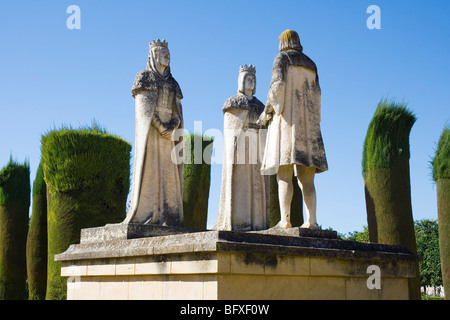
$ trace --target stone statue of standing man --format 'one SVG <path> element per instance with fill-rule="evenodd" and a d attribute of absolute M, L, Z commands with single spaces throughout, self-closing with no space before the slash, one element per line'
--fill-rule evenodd
<path fill-rule="evenodd" d="M 137 223 L 179 227 L 183 226 L 183 199 L 182 195 L 183 177 L 183 163 L 179 164 L 173 161 L 172 150 L 175 150 L 175 145 L 184 141 L 174 141 L 175 130 L 183 128 L 183 119 L 181 102 L 182 92 L 176 80 L 172 77 L 169 66 L 170 60 L 170 55 L 167 42 L 158 40 L 150 43 L 149 53 L 146 70 L 140 71 L 136 76 L 132 89 L 132 93 L 135 100 L 136 129 L 135 138 L 135 157 L 132 184 L 131 206 L 123 223 Z"/>
<path fill-rule="evenodd" d="M 292 176 L 296 175 L 299 185 L 302 190 L 306 216 L 305 223 L 300 227 L 309 228 L 318 228 L 316 217 L 316 193 L 314 183 L 315 174 L 328 170 L 327 162 L 320 128 L 321 114 L 321 93 L 316 65 L 303 51 L 298 34 L 292 30 L 286 30 L 279 36 L 279 46 L 280 52 L 274 60 L 270 89 L 266 106 L 260 117 L 259 123 L 269 122 L 265 151 L 261 170 L 263 174 L 277 174 L 281 219 L 275 228 L 290 228 L 290 207 L 293 195 Z"/>

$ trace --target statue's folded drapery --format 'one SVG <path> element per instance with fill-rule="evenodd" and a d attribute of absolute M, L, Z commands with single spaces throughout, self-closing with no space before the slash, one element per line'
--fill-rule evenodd
<path fill-rule="evenodd" d="M 228 99 L 223 106 L 224 118 L 224 154 L 218 219 L 214 229 L 223 230 L 261 230 L 269 228 L 268 207 L 268 191 L 267 176 L 263 176 L 260 171 L 261 161 L 265 143 L 265 130 L 260 130 L 260 126 L 256 124 L 259 116 L 265 107 L 256 97 L 249 97 L 240 93 Z"/>
<path fill-rule="evenodd" d="M 175 129 L 183 129 L 183 121 L 181 105 L 182 94 L 179 86 L 171 74 L 168 66 L 163 73 L 156 70 L 157 60 L 150 51 L 149 62 L 146 70 L 139 72 L 136 77 L 132 90 L 135 101 L 136 122 L 134 167 L 133 171 L 131 205 L 124 223 L 139 223 L 172 226 L 183 226 L 183 200 L 182 196 L 183 176 L 183 163 L 179 164 L 173 161 L 172 154 L 177 143 L 183 143 L 183 141 L 174 141 L 170 138 Z"/>
<path fill-rule="evenodd" d="M 303 53 L 295 50 L 288 50 L 279 53 L 275 59 L 272 74 L 270 90 L 268 96 L 268 103 L 273 107 L 273 117 L 268 128 L 266 148 L 261 171 L 266 174 L 273 174 L 277 172 L 279 165 L 302 165 L 308 167 L 316 167 L 316 174 L 328 170 L 327 162 L 320 127 L 321 92 L 315 63 Z"/>

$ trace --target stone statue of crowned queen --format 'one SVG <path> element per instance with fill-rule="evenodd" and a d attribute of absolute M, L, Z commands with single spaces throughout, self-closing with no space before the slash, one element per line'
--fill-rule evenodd
<path fill-rule="evenodd" d="M 218 218 L 214 229 L 223 230 L 248 231 L 253 230 L 263 230 L 269 228 L 268 203 L 268 183 L 267 176 L 261 175 L 260 169 L 265 143 L 265 132 L 257 122 L 260 115 L 264 109 L 264 104 L 254 96 L 256 88 L 256 69 L 253 65 L 239 67 L 238 88 L 238 94 L 227 99 L 222 108 L 224 116 L 224 137 L 222 179 Z"/>
<path fill-rule="evenodd" d="M 183 163 L 179 164 L 173 160 L 172 153 L 177 143 L 183 143 L 182 136 L 178 142 L 174 137 L 175 130 L 183 128 L 183 118 L 181 100 L 183 96 L 177 81 L 172 77 L 169 66 L 170 60 L 170 55 L 167 42 L 158 40 L 150 43 L 146 70 L 141 71 L 136 75 L 132 90 L 132 94 L 135 99 L 135 112 L 136 120 L 134 170 L 133 169 L 131 206 L 123 223 L 135 223 L 177 227 L 183 227 L 183 199 L 182 195 L 183 177 Z"/>

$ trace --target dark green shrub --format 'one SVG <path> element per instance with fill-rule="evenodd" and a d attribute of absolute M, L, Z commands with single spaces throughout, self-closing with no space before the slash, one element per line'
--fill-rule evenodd
<path fill-rule="evenodd" d="M 26 281 L 27 276 L 26 263 L 26 244 L 28 228 L 28 221 L 30 201 L 30 169 L 28 163 L 18 164 L 11 159 L 9 163 L 0 171 L 0 300 L 18 300 L 27 298 Z"/>
<path fill-rule="evenodd" d="M 66 279 L 60 277 L 60 263 L 54 261 L 54 255 L 64 252 L 71 244 L 80 243 L 80 229 L 101 226 L 110 223 L 117 223 L 124 220 L 126 212 L 126 201 L 130 184 L 130 157 L 131 145 L 127 142 L 98 128 L 76 130 L 68 128 L 52 131 L 42 137 L 41 145 L 44 179 L 47 186 L 48 256 L 48 273 L 46 299 L 66 299 Z"/>
<path fill-rule="evenodd" d="M 414 234 L 414 223 L 412 217 L 409 171 L 409 134 L 416 118 L 404 105 L 385 100 L 380 102 L 368 129 L 364 145 L 362 162 L 366 193 L 366 201 L 368 209 L 369 234 L 371 242 L 390 243 L 404 243 L 406 237 L 410 243 L 410 249 L 415 246 L 414 237 L 406 236 L 401 229 L 407 229 L 409 234 Z"/>
<path fill-rule="evenodd" d="M 380 102 L 368 129 L 364 145 L 362 165 L 365 184 L 366 207 L 370 241 L 379 243 L 403 245 L 413 253 L 417 253 L 414 229 L 414 222 L 412 214 L 409 160 L 410 156 L 409 135 L 416 118 L 414 114 L 406 108 L 405 104 L 400 104 L 393 101 L 384 100 Z M 417 279 L 410 280 L 410 299 L 420 299 L 420 291 L 419 274 L 417 269 Z"/>
<path fill-rule="evenodd" d="M 449 127 L 446 127 L 441 134 L 432 164 L 433 174 L 433 178 L 436 183 L 439 229 L 439 241 L 441 264 L 441 268 L 445 294 L 446 299 L 450 299 L 450 244 L 449 240 L 450 236 L 450 131 Z"/>
<path fill-rule="evenodd" d="M 40 164 L 37 170 L 35 179 L 33 184 L 32 195 L 32 207 L 30 223 L 27 240 L 26 252 L 27 260 L 28 287 L 29 295 L 29 300 L 44 300 L 46 295 L 47 275 L 47 207 L 46 185 L 44 179 L 42 164 Z"/>
<path fill-rule="evenodd" d="M 439 228 L 437 220 L 431 220 L 423 219 L 415 222 L 415 228 L 417 247 L 417 253 L 422 259 L 419 264 L 420 268 L 420 277 L 421 287 L 429 286 L 436 287 L 442 285 L 442 278 L 440 257 L 439 238 Z"/>
<path fill-rule="evenodd" d="M 207 225 L 207 219 L 208 205 L 210 186 L 211 157 L 212 145 L 212 138 L 204 137 L 199 134 L 191 134 L 185 136 L 185 152 L 190 152 L 190 159 L 185 162 L 184 167 L 183 205 L 184 222 L 184 226 L 189 228 L 206 229 Z M 202 146 L 197 150 L 199 154 L 195 155 L 195 144 Z M 201 163 L 194 163 L 199 161 L 201 158 Z M 193 161 L 198 159 L 198 161 Z"/>

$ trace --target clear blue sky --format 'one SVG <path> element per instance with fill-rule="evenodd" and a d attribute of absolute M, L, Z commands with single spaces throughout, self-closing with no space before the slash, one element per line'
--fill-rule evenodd
<path fill-rule="evenodd" d="M 203 131 L 213 128 L 223 130 L 222 105 L 226 99 L 236 93 L 239 65 L 255 64 L 257 72 L 256 96 L 265 103 L 268 90 L 273 60 L 278 52 L 278 35 L 287 28 L 299 32 L 304 52 L 317 63 L 322 91 L 322 132 L 330 170 L 315 177 L 318 200 L 318 222 L 325 228 L 330 227 L 342 233 L 359 230 L 367 223 L 361 167 L 362 146 L 369 122 L 380 99 L 387 96 L 406 101 L 418 119 L 410 135 L 412 201 L 414 219 L 437 219 L 436 191 L 430 175 L 429 163 L 441 132 L 450 118 L 450 69 L 448 59 L 450 51 L 450 1 L 355 0 L 341 1 L 260 1 L 105 1 L 57 0 L 35 1 L 2 1 L 0 8 L 0 166 L 5 166 L 11 156 L 21 162 L 26 158 L 30 160 L 32 182 L 39 162 L 41 134 L 67 123 L 75 127 L 90 124 L 94 118 L 111 132 L 120 136 L 134 145 L 134 101 L 131 95 L 131 86 L 137 72 L 145 68 L 149 42 L 157 37 L 169 41 L 172 74 L 182 87 L 185 127 L 193 132 L 194 121 L 202 121 Z M 214 164 L 212 170 L 208 225 L 212 226 L 216 222 L 220 189 L 221 165 Z M 70 30 L 66 27 L 67 7 L 74 4 L 81 8 L 81 30 Z M 381 8 L 381 30 L 370 30 L 366 27 L 367 7 L 374 4 Z"/>

